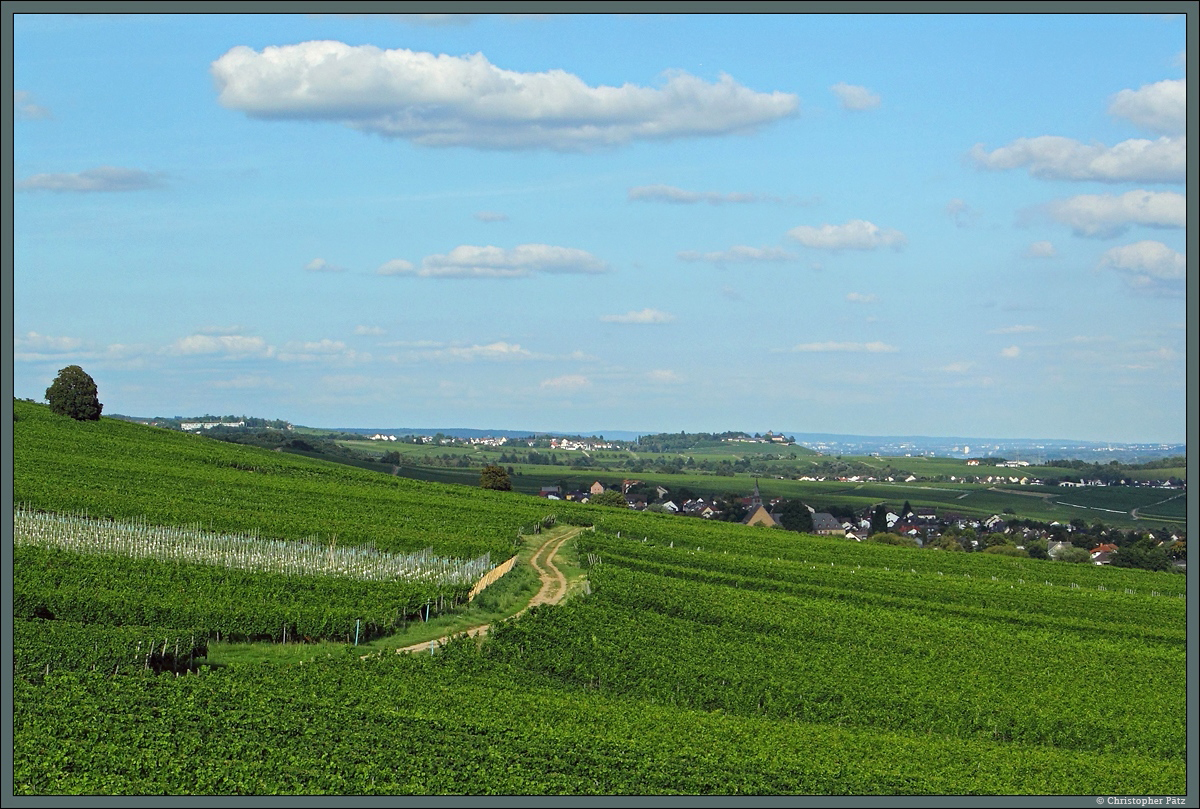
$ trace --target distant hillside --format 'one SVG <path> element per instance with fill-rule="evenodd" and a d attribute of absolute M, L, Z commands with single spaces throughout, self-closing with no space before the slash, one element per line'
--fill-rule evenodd
<path fill-rule="evenodd" d="M 17 401 L 15 405 L 13 501 L 49 511 L 86 512 L 93 517 L 142 518 L 163 526 L 200 524 L 217 531 L 256 531 L 265 536 L 287 539 L 315 538 L 344 545 L 373 545 L 381 550 L 418 550 L 432 545 L 445 555 L 469 558 L 488 552 L 499 558 L 510 554 L 520 526 L 531 526 L 546 514 L 546 502 L 519 495 L 415 481 L 281 452 L 226 443 L 203 436 L 150 427 L 110 418 L 85 423 L 52 414 L 47 406 Z"/>

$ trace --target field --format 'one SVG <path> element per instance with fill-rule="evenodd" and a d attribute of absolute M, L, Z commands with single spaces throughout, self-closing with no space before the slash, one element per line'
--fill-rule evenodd
<path fill-rule="evenodd" d="M 764 497 L 797 498 L 819 509 L 836 506 L 859 509 L 883 503 L 897 509 L 907 500 L 913 506 L 981 519 L 998 513 L 1045 522 L 1079 519 L 1123 528 L 1177 525 L 1187 522 L 1185 497 L 1159 504 L 1179 491 L 1116 486 L 1080 488 L 961 482 L 965 476 L 994 475 L 1019 478 L 1023 476 L 1078 477 L 1078 470 L 1046 466 L 1016 468 L 968 467 L 963 459 L 922 457 L 820 456 L 805 447 L 726 442 L 698 446 L 683 452 L 652 453 L 644 451 L 568 451 L 539 449 L 533 451 L 567 464 L 587 459 L 595 467 L 503 462 L 510 471 L 514 490 L 534 495 L 544 486 L 561 485 L 566 490 L 585 489 L 597 480 L 610 488 L 629 478 L 664 487 L 673 492 L 687 491 L 704 496 L 747 495 L 757 482 Z M 369 455 L 395 451 L 403 458 L 397 474 L 416 480 L 476 486 L 482 463 L 500 463 L 502 454 L 526 455 L 527 447 L 440 446 L 363 440 L 337 442 Z M 801 481 L 793 478 L 816 473 L 818 465 L 834 462 L 858 465 L 860 474 L 892 474 L 894 482 Z M 669 471 L 663 466 L 675 459 L 690 457 L 694 462 L 748 459 L 756 471 L 722 475 L 709 471 Z M 1175 477 L 1186 480 L 1186 469 L 1169 469 L 1135 471 L 1129 476 L 1141 480 Z M 651 467 L 636 473 L 622 467 L 631 456 L 645 461 Z M 910 473 L 919 477 L 942 479 L 902 482 Z"/>
<path fill-rule="evenodd" d="M 458 638 L 431 654 L 396 655 L 388 637 L 456 598 L 430 583 L 362 581 L 334 569 L 292 573 L 21 543 L 14 559 L 13 789 L 17 795 L 412 795 L 901 795 L 1183 795 L 1187 790 L 1186 576 L 861 543 L 425 483 L 116 422 L 77 424 L 28 405 L 14 425 L 17 499 L 36 509 L 182 526 L 201 522 L 218 532 L 249 532 L 301 546 L 312 533 L 338 545 L 398 552 L 430 547 L 445 557 L 508 556 L 518 535 L 552 513 L 560 524 L 591 525 L 564 551 L 587 581 L 579 596 L 499 625 L 485 642 Z M 220 640 L 255 640 L 296 653 L 209 659 Z M 1003 493 L 947 486 L 928 497 L 999 498 Z M 891 488 L 841 486 L 841 496 L 870 499 Z"/>

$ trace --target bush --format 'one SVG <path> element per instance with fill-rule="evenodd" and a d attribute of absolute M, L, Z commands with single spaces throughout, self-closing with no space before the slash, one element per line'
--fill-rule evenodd
<path fill-rule="evenodd" d="M 1088 563 L 1092 560 L 1090 554 L 1087 550 L 1078 547 L 1073 546 L 1059 551 L 1056 561 L 1074 563 Z"/>
<path fill-rule="evenodd" d="M 1000 544 L 985 548 L 982 552 L 987 554 L 1002 555 L 1014 557 L 1021 557 L 1025 558 L 1029 557 L 1029 553 L 1025 550 L 1012 545 Z"/>

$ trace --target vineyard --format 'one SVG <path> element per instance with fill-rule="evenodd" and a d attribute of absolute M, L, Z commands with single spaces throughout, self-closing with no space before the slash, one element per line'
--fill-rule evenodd
<path fill-rule="evenodd" d="M 475 571 L 443 576 L 445 567 L 510 557 L 519 534 L 545 518 L 545 500 L 414 482 L 132 425 L 59 421 L 30 407 L 15 425 L 17 514 L 13 561 L 13 782 L 16 795 L 617 795 L 899 795 L 1177 795 L 1186 793 L 1186 576 L 998 556 L 920 550 L 565 503 L 553 504 L 558 522 L 596 527 L 579 534 L 565 551 L 587 571 L 582 595 L 499 624 L 485 643 L 459 638 L 429 654 L 361 653 L 354 641 L 382 639 L 467 596 Z M 218 638 L 292 644 L 336 640 L 346 652 L 295 664 L 212 665 L 205 655 Z M 409 573 L 432 563 L 437 575 Z"/>

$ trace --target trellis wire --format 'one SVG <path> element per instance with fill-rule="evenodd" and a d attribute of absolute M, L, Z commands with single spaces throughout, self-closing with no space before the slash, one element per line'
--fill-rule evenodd
<path fill-rule="evenodd" d="M 430 548 L 412 554 L 391 554 L 364 547 L 322 545 L 309 541 L 291 541 L 262 538 L 256 532 L 224 534 L 193 527 L 154 526 L 143 520 L 116 521 L 91 519 L 83 515 L 39 512 L 22 505 L 14 508 L 14 543 L 57 547 L 77 552 L 215 565 L 250 571 L 291 575 L 326 575 L 368 581 L 405 581 L 449 585 L 472 584 L 491 568 L 489 553 L 469 561 L 439 556 Z"/>

